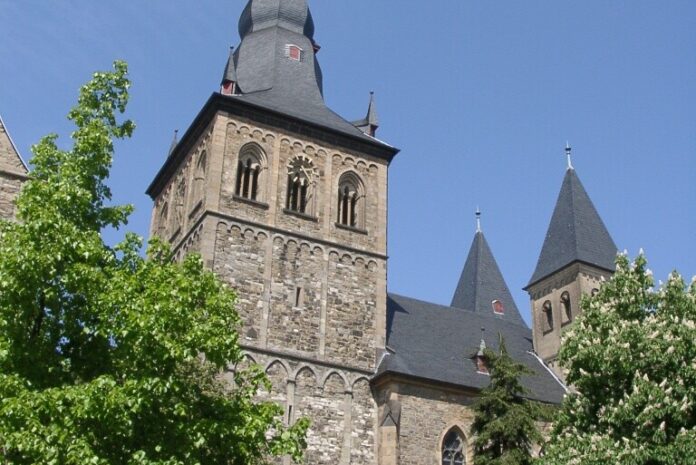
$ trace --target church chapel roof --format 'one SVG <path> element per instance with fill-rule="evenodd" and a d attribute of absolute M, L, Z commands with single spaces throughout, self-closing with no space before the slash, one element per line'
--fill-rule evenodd
<path fill-rule="evenodd" d="M 466 261 L 451 303 L 451 307 L 465 309 L 485 315 L 494 315 L 493 302 L 498 301 L 503 305 L 504 313 L 495 315 L 496 317 L 516 324 L 525 325 L 523 320 L 484 235 L 482 231 L 477 231 L 475 235 Z"/>
<path fill-rule="evenodd" d="M 239 32 L 242 40 L 240 46 L 234 51 L 225 71 L 225 77 L 233 76 L 237 87 L 237 94 L 228 97 L 241 100 L 327 128 L 354 137 L 388 146 L 368 135 L 328 108 L 324 102 L 322 72 L 316 56 L 317 45 L 314 40 L 314 23 L 306 0 L 250 0 L 242 14 L 239 23 Z M 296 46 L 301 49 L 300 60 L 293 60 L 288 57 L 288 46 Z"/>
<path fill-rule="evenodd" d="M 594 205 L 573 168 L 569 167 L 566 173 L 535 270 L 528 286 L 529 287 L 550 275 L 575 262 L 582 262 L 609 271 L 614 271 L 617 248 Z"/>
<path fill-rule="evenodd" d="M 499 334 L 503 336 L 510 356 L 530 369 L 535 374 L 521 378 L 522 385 L 529 390 L 528 397 L 541 402 L 559 404 L 566 392 L 564 387 L 533 352 L 532 331 L 525 326 L 498 318 L 491 314 L 481 314 L 473 311 L 443 306 L 389 293 L 387 304 L 387 345 L 390 352 L 383 359 L 378 369 L 377 377 L 388 373 L 459 386 L 472 389 L 482 389 L 489 385 L 490 377 L 477 372 L 477 367 L 472 358 L 478 350 L 481 338 L 481 328 L 485 329 L 485 342 L 487 347 L 495 351 L 499 350 Z"/>

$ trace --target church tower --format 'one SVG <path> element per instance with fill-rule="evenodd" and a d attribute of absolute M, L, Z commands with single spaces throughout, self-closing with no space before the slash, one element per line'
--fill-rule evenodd
<path fill-rule="evenodd" d="M 14 219 L 16 212 L 15 207 L 15 203 L 23 182 L 27 179 L 28 173 L 28 168 L 19 154 L 9 134 L 1 117 L 0 118 L 0 218 L 5 219 Z"/>
<path fill-rule="evenodd" d="M 534 350 L 560 378 L 564 377 L 557 363 L 562 334 L 580 313 L 579 303 L 583 295 L 590 295 L 598 290 L 603 280 L 610 278 L 615 269 L 616 246 L 590 198 L 584 188 L 570 160 L 571 149 L 567 146 L 568 166 L 536 267 L 528 286 L 524 289 L 530 294 Z"/>
<path fill-rule="evenodd" d="M 239 20 L 240 46 L 230 52 L 219 91 L 211 96 L 187 131 L 174 143 L 166 161 L 147 191 L 154 202 L 151 232 L 170 242 L 178 257 L 194 251 L 200 253 L 207 264 L 238 293 L 236 308 L 242 320 L 241 341 L 250 361 L 263 366 L 274 386 L 269 398 L 285 406 L 287 423 L 305 415 L 311 419 L 306 463 L 375 464 L 377 453 L 377 410 L 368 383 L 385 348 L 386 327 L 387 219 L 387 168 L 398 150 L 374 138 L 378 120 L 372 98 L 366 119 L 351 124 L 333 112 L 324 104 L 321 69 L 317 60 L 319 48 L 314 39 L 314 22 L 305 0 L 249 0 Z"/>

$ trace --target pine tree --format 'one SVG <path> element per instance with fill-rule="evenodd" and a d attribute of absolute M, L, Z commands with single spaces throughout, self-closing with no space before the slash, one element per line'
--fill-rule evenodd
<path fill-rule="evenodd" d="M 527 392 L 520 382 L 520 376 L 532 374 L 530 370 L 510 357 L 501 335 L 500 342 L 500 350 L 497 354 L 489 349 L 483 352 L 490 371 L 491 381 L 489 386 L 483 389 L 474 406 L 475 416 L 471 431 L 474 436 L 474 465 L 527 465 L 532 463 L 531 449 L 533 444 L 540 443 L 541 437 L 535 422 L 540 412 L 536 405 L 523 397 Z"/>
<path fill-rule="evenodd" d="M 560 362 L 567 370 L 567 379 L 576 391 L 566 398 L 541 462 L 545 465 L 688 465 L 696 463 L 696 335 L 696 280 L 688 286 L 676 272 L 672 273 L 666 283 L 657 291 L 645 257 L 641 254 L 632 264 L 625 255 L 618 256 L 616 273 L 610 281 L 604 284 L 597 295 L 582 302 L 583 313 L 563 340 Z"/>

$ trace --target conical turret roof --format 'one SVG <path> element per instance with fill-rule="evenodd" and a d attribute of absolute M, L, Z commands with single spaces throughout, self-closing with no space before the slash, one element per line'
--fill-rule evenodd
<path fill-rule="evenodd" d="M 488 315 L 494 314 L 505 320 L 523 325 L 525 324 L 514 301 L 485 237 L 482 231 L 477 230 L 450 306 Z"/>
<path fill-rule="evenodd" d="M 528 286 L 532 285 L 567 266 L 575 262 L 582 262 L 609 271 L 614 271 L 617 248 L 605 225 L 572 166 L 566 172 L 536 268 Z"/>

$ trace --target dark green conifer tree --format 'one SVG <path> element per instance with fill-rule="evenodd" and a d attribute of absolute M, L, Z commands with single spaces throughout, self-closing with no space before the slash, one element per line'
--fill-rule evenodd
<path fill-rule="evenodd" d="M 542 439 L 535 422 L 540 413 L 539 407 L 524 397 L 527 392 L 520 382 L 520 376 L 532 374 L 530 370 L 510 357 L 501 335 L 499 354 L 487 348 L 482 352 L 491 375 L 491 384 L 483 390 L 474 406 L 475 416 L 471 431 L 474 436 L 474 465 L 527 465 L 533 463 L 531 448 L 534 443 L 539 443 Z"/>

